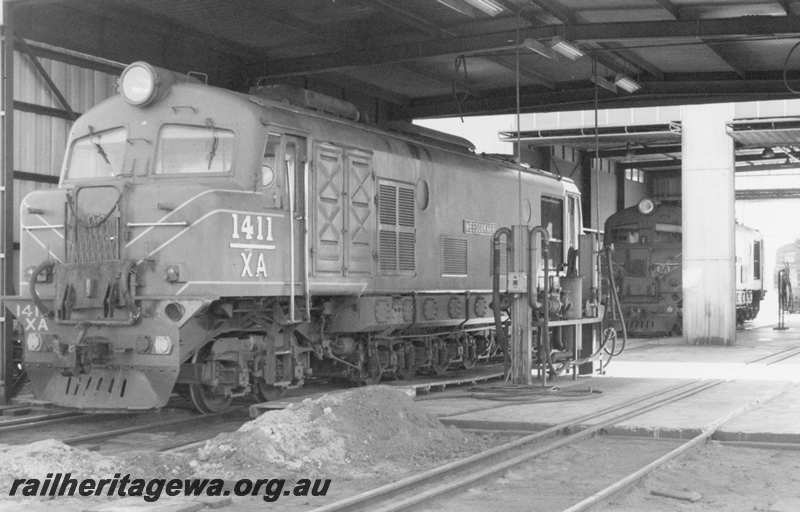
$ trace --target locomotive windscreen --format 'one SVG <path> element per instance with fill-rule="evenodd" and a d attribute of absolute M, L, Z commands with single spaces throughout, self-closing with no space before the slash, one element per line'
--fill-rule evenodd
<path fill-rule="evenodd" d="M 232 131 L 211 126 L 194 126 L 169 124 L 162 127 L 159 134 L 158 151 L 155 169 L 156 174 L 207 173 L 219 174 L 231 172 L 234 135 Z"/>
<path fill-rule="evenodd" d="M 126 146 L 127 132 L 125 128 L 120 127 L 90 134 L 75 140 L 71 147 L 66 177 L 70 179 L 88 179 L 115 176 L 121 172 Z"/>

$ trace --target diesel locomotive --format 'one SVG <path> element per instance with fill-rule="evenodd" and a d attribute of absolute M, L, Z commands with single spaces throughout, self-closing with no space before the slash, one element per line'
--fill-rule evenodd
<path fill-rule="evenodd" d="M 226 409 L 233 398 L 251 393 L 266 399 L 313 376 L 339 377 L 362 382 L 409 377 L 419 372 L 442 373 L 453 367 L 469 367 L 496 354 L 491 297 L 490 239 L 497 227 L 522 223 L 547 226 L 551 236 L 549 267 L 561 269 L 569 250 L 577 248 L 581 228 L 580 193 L 572 181 L 500 159 L 476 156 L 466 140 L 405 126 L 379 127 L 358 120 L 358 111 L 347 103 L 308 91 L 263 85 L 246 94 L 212 87 L 192 78 L 139 62 L 129 65 L 119 77 L 119 94 L 86 111 L 72 126 L 58 188 L 32 192 L 21 201 L 20 294 L 5 301 L 24 331 L 24 364 L 36 396 L 61 406 L 91 410 L 142 410 L 163 407 L 173 391 L 187 396 L 198 410 L 208 413 Z"/>
<path fill-rule="evenodd" d="M 621 210 L 608 218 L 605 225 L 605 246 L 613 245 L 613 269 L 628 333 L 634 336 L 673 336 L 682 333 L 682 245 L 681 208 L 678 204 L 658 203 L 644 198 L 638 205 Z M 735 227 L 736 243 L 736 317 L 738 325 L 751 320 L 757 315 L 764 295 L 763 280 L 763 238 L 760 232 L 737 222 Z"/>

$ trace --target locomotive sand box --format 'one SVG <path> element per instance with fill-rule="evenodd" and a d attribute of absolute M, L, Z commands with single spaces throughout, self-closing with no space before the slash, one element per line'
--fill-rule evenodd
<path fill-rule="evenodd" d="M 262 87 L 247 95 L 208 86 L 190 78 L 139 62 L 126 67 L 119 81 L 120 94 L 87 111 L 72 126 L 59 189 L 31 192 L 21 203 L 21 295 L 5 302 L 24 330 L 24 364 L 36 396 L 65 407 L 95 410 L 142 410 L 163 407 L 173 390 L 186 395 L 201 412 L 226 410 L 234 397 L 253 393 L 266 400 L 282 388 L 300 386 L 311 375 L 375 383 L 386 377 L 405 378 L 421 372 L 440 374 L 453 367 L 469 367 L 496 354 L 491 303 L 490 235 L 500 226 L 518 223 L 518 201 L 485 201 L 487 186 L 498 197 L 521 198 L 528 224 L 550 226 L 552 275 L 563 266 L 569 248 L 576 248 L 582 230 L 579 191 L 570 180 L 501 160 L 475 156 L 465 141 L 440 134 L 406 134 L 352 121 L 341 104 L 302 94 L 315 110 L 280 101 L 280 91 Z"/>

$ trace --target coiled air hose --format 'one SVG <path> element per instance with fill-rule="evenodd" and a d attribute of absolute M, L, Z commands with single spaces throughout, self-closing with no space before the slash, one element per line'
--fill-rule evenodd
<path fill-rule="evenodd" d="M 610 285 L 610 299 L 612 308 L 619 316 L 619 321 L 622 333 L 622 343 L 618 351 L 616 349 L 616 342 L 617 340 L 615 332 L 611 338 L 612 345 L 610 351 L 607 345 L 607 340 L 603 341 L 602 348 L 609 357 L 609 361 L 614 357 L 621 355 L 625 349 L 627 342 L 627 331 L 619 298 L 612 266 L 611 249 L 606 247 L 603 252 L 605 256 L 606 266 L 608 273 Z"/>

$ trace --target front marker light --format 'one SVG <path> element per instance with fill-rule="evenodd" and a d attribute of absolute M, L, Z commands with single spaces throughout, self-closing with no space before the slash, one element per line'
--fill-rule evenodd
<path fill-rule="evenodd" d="M 31 332 L 26 335 L 26 346 L 27 350 L 32 352 L 39 351 L 42 347 L 42 338 L 37 332 Z"/>
<path fill-rule="evenodd" d="M 156 336 L 152 345 L 152 351 L 154 354 L 165 355 L 170 353 L 172 349 L 172 339 L 168 336 Z"/>

